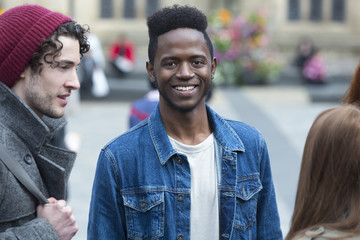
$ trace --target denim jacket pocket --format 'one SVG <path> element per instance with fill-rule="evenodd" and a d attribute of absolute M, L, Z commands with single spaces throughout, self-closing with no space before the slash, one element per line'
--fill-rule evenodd
<path fill-rule="evenodd" d="M 164 216 L 165 212 L 164 193 L 155 192 L 144 192 L 142 193 L 136 193 L 123 195 L 125 210 L 126 219 L 127 233 L 129 239 L 158 239 L 164 235 Z"/>
<path fill-rule="evenodd" d="M 251 225 L 255 222 L 257 209 L 258 193 L 263 187 L 261 183 L 259 178 L 259 174 L 251 175 L 239 178 L 237 181 L 236 192 L 236 206 L 234 222 L 234 227 L 241 230 L 245 230 Z"/>

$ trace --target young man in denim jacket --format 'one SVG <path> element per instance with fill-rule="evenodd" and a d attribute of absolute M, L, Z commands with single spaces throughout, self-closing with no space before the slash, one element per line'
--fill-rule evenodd
<path fill-rule="evenodd" d="M 253 128 L 241 122 L 226 120 L 215 113 L 205 102 L 205 97 L 212 81 L 217 64 L 213 54 L 212 44 L 206 32 L 207 22 L 205 15 L 195 8 L 175 5 L 158 11 L 148 19 L 150 41 L 148 50 L 149 58 L 147 69 L 151 80 L 157 84 L 160 94 L 159 105 L 149 118 L 106 145 L 100 153 L 93 188 L 90 210 L 88 230 L 88 239 L 232 239 L 282 239 L 275 196 L 266 144 L 261 134 Z"/>

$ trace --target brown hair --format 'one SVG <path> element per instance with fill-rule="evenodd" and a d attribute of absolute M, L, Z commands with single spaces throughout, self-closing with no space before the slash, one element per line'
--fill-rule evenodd
<path fill-rule="evenodd" d="M 350 105 L 346 105 L 329 109 L 321 113 L 315 120 L 308 134 L 305 145 L 303 155 L 294 210 L 290 230 L 286 239 L 292 239 L 298 232 L 302 233 L 314 227 L 321 226 L 334 230 L 338 230 L 346 232 L 350 235 L 360 232 L 360 110 L 355 107 Z"/>
<path fill-rule="evenodd" d="M 360 106 L 360 64 L 358 64 L 353 75 L 350 85 L 344 96 L 343 101 L 343 103 L 348 104 L 355 104 L 359 106 Z"/>
<path fill-rule="evenodd" d="M 82 26 L 72 20 L 61 25 L 46 39 L 42 42 L 38 51 L 33 54 L 29 64 L 31 68 L 33 73 L 41 72 L 43 65 L 42 67 L 41 58 L 52 67 L 54 68 L 60 64 L 56 61 L 56 57 L 58 57 L 63 47 L 62 43 L 59 39 L 59 37 L 64 36 L 72 38 L 79 42 L 80 52 L 79 52 L 81 59 L 84 54 L 90 50 L 90 45 L 87 39 L 86 35 L 89 31 L 88 26 Z"/>

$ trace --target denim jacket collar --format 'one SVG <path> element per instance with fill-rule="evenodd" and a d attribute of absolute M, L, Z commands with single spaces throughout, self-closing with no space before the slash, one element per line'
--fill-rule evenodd
<path fill-rule="evenodd" d="M 214 132 L 214 137 L 218 142 L 225 150 L 232 151 L 240 151 L 244 152 L 245 148 L 240 138 L 224 120 L 223 118 L 216 113 L 207 105 L 206 106 L 209 121 L 212 128 Z M 160 115 L 159 105 L 156 110 L 151 114 L 148 120 L 149 131 L 150 131 L 152 141 L 154 145 L 160 160 L 161 164 L 164 165 L 173 155 L 177 154 L 176 150 L 172 147 L 165 129 Z"/>

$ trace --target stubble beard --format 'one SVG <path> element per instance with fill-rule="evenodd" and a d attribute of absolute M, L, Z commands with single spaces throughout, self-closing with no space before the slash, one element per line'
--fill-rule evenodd
<path fill-rule="evenodd" d="M 55 111 L 53 104 L 53 97 L 50 93 L 40 94 L 42 90 L 38 87 L 34 87 L 40 85 L 36 82 L 40 80 L 34 75 L 32 76 L 31 77 L 30 84 L 31 88 L 27 89 L 26 93 L 29 104 L 32 109 L 39 114 L 44 115 L 51 118 L 59 118 L 63 116 L 63 114 L 60 114 Z"/>

